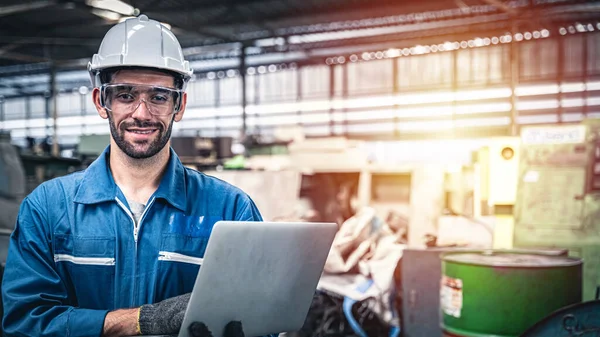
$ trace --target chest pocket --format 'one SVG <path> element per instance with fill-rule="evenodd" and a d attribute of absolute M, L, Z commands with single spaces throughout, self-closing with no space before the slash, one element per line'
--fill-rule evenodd
<path fill-rule="evenodd" d="M 111 237 L 88 237 L 59 234 L 55 234 L 53 250 L 56 268 L 66 282 L 73 304 L 83 308 L 94 309 L 114 309 L 115 297 L 114 285 L 115 279 L 115 240 Z"/>
<path fill-rule="evenodd" d="M 163 233 L 158 258 L 159 272 L 157 276 L 157 300 L 168 298 L 192 291 L 199 269 L 202 264 L 204 255 L 208 241 L 209 236 L 192 236 L 176 233 Z"/>
<path fill-rule="evenodd" d="M 214 216 L 187 216 L 182 213 L 173 213 L 168 220 L 168 230 L 162 233 L 160 247 L 158 254 L 158 272 L 156 280 L 156 288 L 155 301 L 168 298 L 192 291 L 199 270 L 202 264 L 208 241 L 214 224 L 223 218 Z"/>

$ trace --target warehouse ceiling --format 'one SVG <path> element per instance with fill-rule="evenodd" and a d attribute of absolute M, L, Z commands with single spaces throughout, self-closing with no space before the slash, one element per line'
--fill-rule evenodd
<path fill-rule="evenodd" d="M 548 17 L 538 12 L 550 8 L 565 15 L 567 6 L 580 5 L 572 14 L 598 17 L 598 2 L 566 0 L 520 0 L 514 1 L 492 0 L 247 0 L 199 0 L 195 1 L 173 0 L 50 0 L 44 1 L 0 0 L 0 67 L 13 65 L 49 63 L 81 67 L 97 50 L 101 40 L 107 30 L 121 19 L 131 15 L 145 14 L 170 26 L 179 39 L 188 58 L 202 59 L 205 54 L 216 55 L 215 50 L 232 50 L 232 46 L 250 46 L 264 52 L 276 52 L 364 43 L 391 36 L 397 40 L 405 36 L 414 38 L 416 33 L 437 28 L 440 32 L 452 28 L 465 28 L 469 25 L 501 23 L 498 29 L 506 29 L 509 18 L 525 21 L 538 21 Z M 130 6 L 115 7 L 114 3 L 124 3 Z"/>

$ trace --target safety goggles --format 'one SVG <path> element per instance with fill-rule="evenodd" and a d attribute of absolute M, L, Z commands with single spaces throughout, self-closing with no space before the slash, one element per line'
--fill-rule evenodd
<path fill-rule="evenodd" d="M 171 88 L 156 86 L 136 84 L 125 84 L 105 84 L 101 86 L 101 103 L 103 107 L 110 111 L 117 113 L 134 113 L 143 102 L 150 113 L 154 115 L 163 116 L 167 116 L 179 111 L 181 104 L 181 98 L 184 91 Z"/>

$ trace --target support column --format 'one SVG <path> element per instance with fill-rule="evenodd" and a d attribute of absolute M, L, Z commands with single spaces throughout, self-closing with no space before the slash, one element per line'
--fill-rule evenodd
<path fill-rule="evenodd" d="M 241 101 L 242 108 L 242 122 L 241 139 L 245 138 L 247 131 L 247 115 L 246 111 L 247 101 L 246 76 L 247 76 L 246 61 L 246 45 L 243 44 L 241 48 L 240 59 L 240 65 L 239 70 L 241 78 L 242 94 L 242 103 Z"/>
<path fill-rule="evenodd" d="M 25 112 L 26 128 L 25 126 L 26 131 L 26 135 L 27 137 L 31 136 L 30 127 L 29 128 L 32 113 L 31 112 L 31 96 L 27 96 L 25 99 Z"/>
<path fill-rule="evenodd" d="M 400 79 L 399 58 L 395 57 L 396 58 L 391 58 L 392 64 L 392 93 L 395 98 L 400 92 Z M 400 120 L 399 116 L 400 112 L 400 107 L 396 98 L 393 100 L 396 102 L 393 107 L 394 111 L 394 117 L 393 121 L 394 125 L 393 132 L 393 139 L 400 139 L 400 127 L 399 129 Z"/>
<path fill-rule="evenodd" d="M 52 155 L 58 158 L 59 154 L 59 149 L 57 121 L 58 117 L 58 101 L 57 97 L 58 93 L 58 87 L 56 81 L 56 66 L 52 63 L 51 68 L 50 77 L 50 93 L 52 102 L 52 106 L 51 113 L 53 121 L 53 134 Z"/>
<path fill-rule="evenodd" d="M 563 122 L 563 118 L 564 110 L 562 102 L 563 96 L 563 92 L 562 87 L 564 75 L 565 64 L 564 59 L 565 47 L 565 39 L 563 35 L 558 35 L 557 57 L 557 73 L 558 95 L 558 122 L 559 124 Z"/>
<path fill-rule="evenodd" d="M 296 73 L 296 95 L 297 93 L 296 100 L 297 105 L 295 106 L 300 107 L 300 103 L 302 100 L 302 74 L 301 67 L 299 66 L 295 69 Z M 297 115 L 297 125 L 303 128 L 303 126 L 302 119 L 302 111 L 300 108 L 296 111 Z M 302 128 L 302 132 L 305 132 L 304 131 Z"/>
<path fill-rule="evenodd" d="M 349 97 L 348 72 L 348 64 L 347 62 L 342 65 L 343 74 L 342 75 L 342 97 L 345 102 Z M 350 137 L 349 136 L 348 113 L 348 109 L 344 107 L 343 111 L 344 117 L 343 123 L 344 129 L 343 133 L 346 138 Z"/>
<path fill-rule="evenodd" d="M 332 102 L 334 98 L 335 90 L 335 71 L 334 66 L 330 65 L 329 65 L 329 101 Z M 334 111 L 333 107 L 332 106 L 329 110 L 329 135 L 334 137 L 335 133 Z"/>
<path fill-rule="evenodd" d="M 514 39 L 514 35 L 517 33 L 518 27 L 517 23 L 513 20 L 511 29 L 510 60 L 510 77 L 511 99 L 511 106 L 512 104 L 510 122 L 511 120 L 510 131 L 510 136 L 518 136 L 518 127 L 517 122 L 518 115 L 517 106 L 518 100 L 516 94 L 516 89 L 518 85 L 519 81 L 519 68 L 520 64 L 519 59 L 519 51 L 518 42 Z"/>
<path fill-rule="evenodd" d="M 582 116 L 584 120 L 587 118 L 589 110 L 588 105 L 588 95 L 589 97 L 587 82 L 590 77 L 588 64 L 589 62 L 589 57 L 588 53 L 589 51 L 589 41 L 591 34 L 587 33 L 582 34 L 583 43 L 582 44 L 582 54 L 583 58 L 582 63 L 582 73 L 581 78 L 584 88 L 582 95 L 583 104 L 582 109 Z"/>
<path fill-rule="evenodd" d="M 0 95 L 0 122 L 4 122 L 5 120 L 5 102 L 4 97 Z"/>
<path fill-rule="evenodd" d="M 219 126 L 220 117 L 218 111 L 221 104 L 221 95 L 220 84 L 221 80 L 219 77 L 219 73 L 222 71 L 218 71 L 216 72 L 215 73 L 215 79 L 213 80 L 214 88 L 214 103 L 215 111 L 217 111 L 214 116 L 215 122 L 215 135 L 213 136 L 218 137 L 220 134 L 220 124 Z"/>

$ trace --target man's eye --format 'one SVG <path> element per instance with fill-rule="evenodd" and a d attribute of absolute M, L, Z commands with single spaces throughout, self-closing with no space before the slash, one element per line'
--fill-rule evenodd
<path fill-rule="evenodd" d="M 153 95 L 152 98 L 152 102 L 157 103 L 164 103 L 168 101 L 168 96 L 166 95 Z"/>
<path fill-rule="evenodd" d="M 128 93 L 120 93 L 116 95 L 116 97 L 117 99 L 125 101 L 129 100 L 133 100 L 134 98 L 134 96 Z"/>

